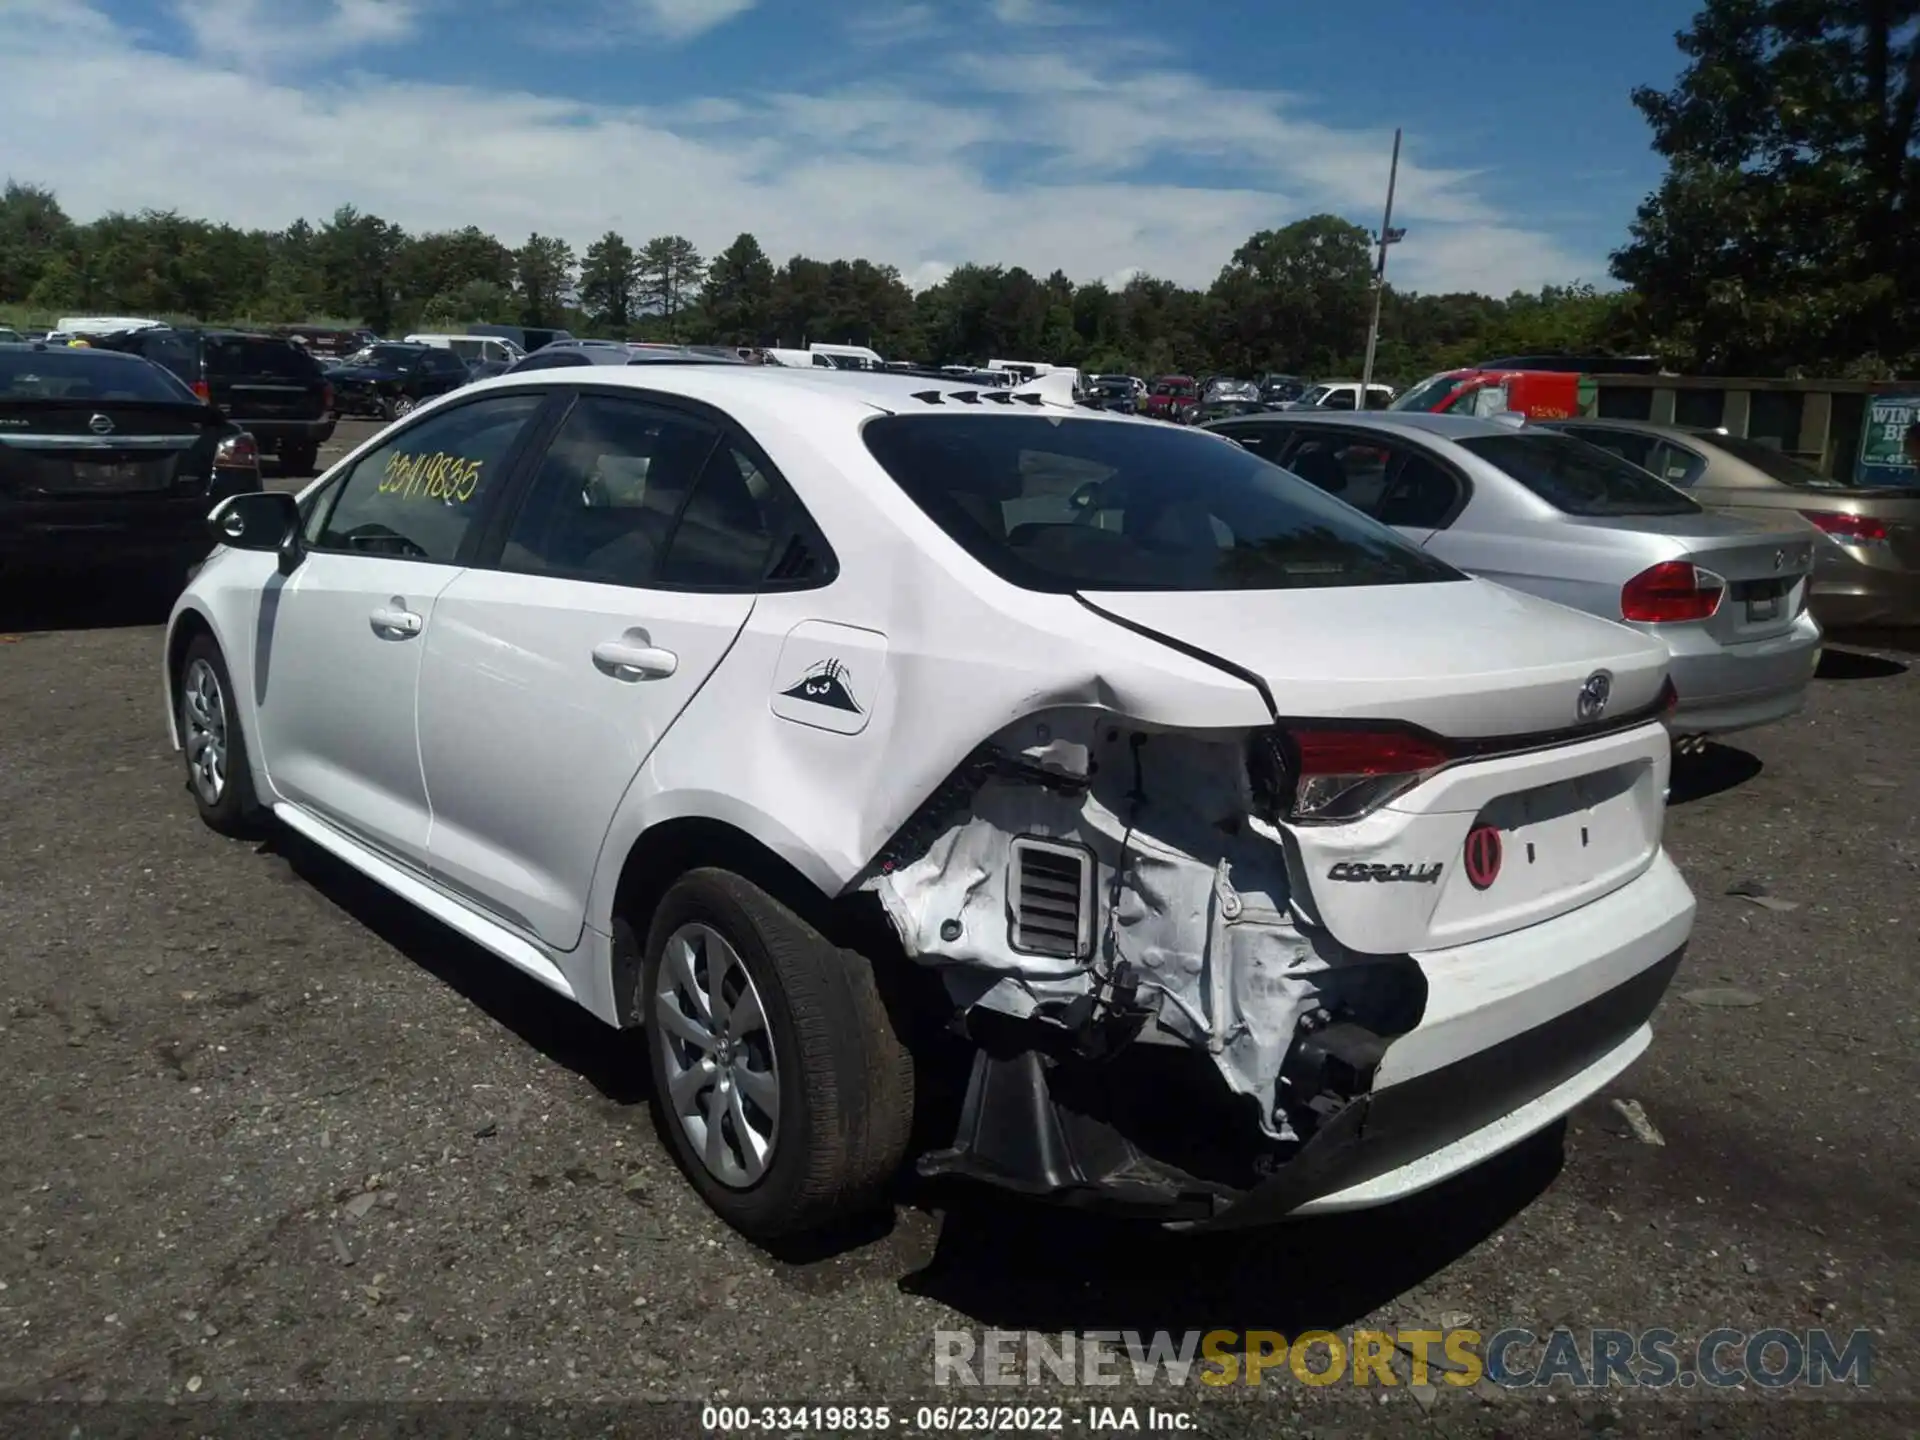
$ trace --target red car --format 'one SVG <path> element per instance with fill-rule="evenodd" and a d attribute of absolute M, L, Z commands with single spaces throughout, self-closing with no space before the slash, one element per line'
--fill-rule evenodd
<path fill-rule="evenodd" d="M 1178 375 L 1159 376 L 1152 381 L 1140 411 L 1142 415 L 1185 424 L 1199 404 L 1200 392 L 1197 380 L 1190 376 Z"/>

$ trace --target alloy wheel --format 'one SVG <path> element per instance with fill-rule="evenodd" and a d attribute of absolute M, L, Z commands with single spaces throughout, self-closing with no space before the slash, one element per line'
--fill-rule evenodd
<path fill-rule="evenodd" d="M 730 942 L 709 926 L 690 922 L 676 930 L 665 943 L 654 1004 L 669 1106 L 704 1168 L 725 1186 L 741 1190 L 754 1184 L 766 1173 L 777 1140 L 780 1105 L 779 1071 L 772 1032 L 751 975 Z"/>
<path fill-rule="evenodd" d="M 208 661 L 199 657 L 191 663 L 183 679 L 181 709 L 190 782 L 201 801 L 210 807 L 219 805 L 227 784 L 229 718 L 225 694 L 217 673 Z"/>

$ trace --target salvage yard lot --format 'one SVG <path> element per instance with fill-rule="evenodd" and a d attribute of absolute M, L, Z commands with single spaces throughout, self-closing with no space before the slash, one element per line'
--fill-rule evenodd
<path fill-rule="evenodd" d="M 1570 1123 L 1454 1184 L 1391 1210 L 1205 1242 L 947 1191 L 904 1189 L 893 1222 L 823 1253 L 767 1257 L 724 1229 L 673 1171 L 646 1118 L 644 1073 L 630 1042 L 290 840 L 261 847 L 222 840 L 199 826 L 165 738 L 156 670 L 163 599 L 34 593 L 0 599 L 0 932 L 9 938 L 0 983 L 0 1395 L 123 1399 L 630 1398 L 1039 1400 L 1040 1391 L 960 1394 L 931 1386 L 936 1329 L 1141 1330 L 1663 1326 L 1693 1337 L 1716 1327 L 1875 1332 L 1874 1391 L 1912 1399 L 1920 1237 L 1920 671 L 1900 649 L 1834 648 L 1801 718 L 1721 747 L 1678 772 L 1668 840 L 1702 905 L 1692 950 L 1658 1016 L 1651 1054 Z M 1073 1404 L 1124 1398 L 1205 1412 L 1216 1435 L 1363 1418 L 1373 1433 L 1538 1433 L 1610 1409 L 1622 1434 L 1674 1417 L 1660 1401 L 1400 1391 L 1389 1399 L 1270 1381 L 1255 1392 L 1056 1393 Z M 1827 1433 L 1835 1414 L 1812 1401 L 1772 1407 L 1770 1433 Z M 1852 1403 L 1850 1433 L 1905 1432 L 1915 1412 Z M 1729 1400 L 1706 1408 L 1716 1430 L 1753 1434 L 1753 1412 Z M 1665 1144 L 1637 1139 L 1612 1099 L 1637 1100 Z M 320 461 L 329 464 L 376 427 L 348 424 Z"/>

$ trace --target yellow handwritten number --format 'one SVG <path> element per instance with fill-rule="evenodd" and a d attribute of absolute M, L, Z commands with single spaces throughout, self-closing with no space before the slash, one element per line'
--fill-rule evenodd
<path fill-rule="evenodd" d="M 387 459 L 377 493 L 401 499 L 424 499 L 448 504 L 465 503 L 476 494 L 484 460 L 466 460 L 440 451 L 429 454 L 391 454 Z"/>

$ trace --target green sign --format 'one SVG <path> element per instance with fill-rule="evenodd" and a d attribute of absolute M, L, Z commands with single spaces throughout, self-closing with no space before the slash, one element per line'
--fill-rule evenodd
<path fill-rule="evenodd" d="M 1855 483 L 1864 486 L 1913 486 L 1920 483 L 1920 474 L 1905 453 L 1904 444 L 1908 429 L 1920 418 L 1920 393 L 1908 391 L 1877 394 L 1869 397 L 1855 473 Z"/>

